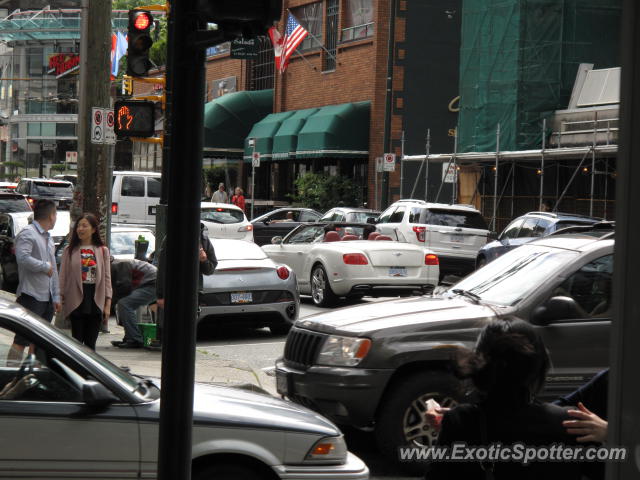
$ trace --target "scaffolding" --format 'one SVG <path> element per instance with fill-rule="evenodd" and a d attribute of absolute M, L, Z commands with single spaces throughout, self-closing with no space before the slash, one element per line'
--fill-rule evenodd
<path fill-rule="evenodd" d="M 610 186 L 616 175 L 615 160 L 618 151 L 617 138 L 617 118 L 598 121 L 596 112 L 592 121 L 573 122 L 591 126 L 592 141 L 590 145 L 561 146 L 568 135 L 576 133 L 575 129 L 567 129 L 566 124 L 571 122 L 560 122 L 559 130 L 548 134 L 546 120 L 541 124 L 542 146 L 539 150 L 501 151 L 501 126 L 496 124 L 495 135 L 496 151 L 458 153 L 455 146 L 453 153 L 442 154 L 404 155 L 401 159 L 401 170 L 405 170 L 408 164 L 419 162 L 419 169 L 409 190 L 414 194 L 419 185 L 425 184 L 424 200 L 434 202 L 441 200 L 440 193 L 445 182 L 445 174 L 453 164 L 457 174 L 465 175 L 465 169 L 478 173 L 472 193 L 463 194 L 458 183 L 459 175 L 454 175 L 452 202 L 457 198 L 461 203 L 474 204 L 481 210 L 493 230 L 499 231 L 515 216 L 532 210 L 542 210 L 544 205 L 550 204 L 551 210 L 582 214 L 611 219 L 614 212 L 614 201 L 608 197 L 616 190 Z M 429 179 L 427 173 L 433 164 L 443 165 L 443 175 L 436 196 L 427 188 Z M 586 189 L 586 197 L 570 196 L 569 192 L 579 181 Z M 548 146 L 547 135 L 554 139 L 553 146 Z"/>

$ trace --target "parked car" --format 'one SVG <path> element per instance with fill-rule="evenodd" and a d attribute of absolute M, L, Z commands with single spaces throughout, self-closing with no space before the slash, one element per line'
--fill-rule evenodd
<path fill-rule="evenodd" d="M 18 184 L 17 183 L 9 182 L 0 182 L 0 191 L 5 192 L 15 192 L 15 188 L 16 189 Z"/>
<path fill-rule="evenodd" d="M 0 389 L 14 380 L 19 388 L 5 390 L 0 405 L 0 415 L 11 436 L 0 451 L 0 463 L 11 466 L 12 478 L 41 478 L 56 475 L 61 478 L 156 478 L 160 405 L 160 389 L 158 380 L 135 376 L 118 367 L 17 305 L 0 299 Z M 192 480 L 234 480 L 243 479 L 266 480 L 295 478 L 353 480 L 368 478 L 368 469 L 362 461 L 348 451 L 342 434 L 334 424 L 304 407 L 263 394 L 235 388 L 196 383 L 194 387 L 192 453 Z M 35 346 L 34 352 L 17 365 L 6 358 L 17 332 Z"/>
<path fill-rule="evenodd" d="M 364 223 L 368 223 L 376 219 L 380 215 L 380 211 L 362 208 L 338 207 L 327 211 L 321 218 L 320 221 L 345 222 Z"/>
<path fill-rule="evenodd" d="M 73 201 L 74 186 L 71 182 L 60 180 L 37 178 L 24 178 L 20 180 L 15 191 L 25 196 L 25 197 L 32 207 L 36 200 L 43 199 L 48 199 L 54 201 L 59 209 L 69 209 Z"/>
<path fill-rule="evenodd" d="M 17 263 L 15 253 L 15 240 L 18 233 L 26 226 L 33 221 L 33 214 L 30 210 L 26 212 L 0 213 L 0 289 L 15 293 L 19 282 Z M 64 240 L 69 231 L 70 225 L 70 217 L 68 211 L 58 211 L 56 224 L 53 230 L 49 232 L 53 240 L 56 247 Z"/>
<path fill-rule="evenodd" d="M 76 174 L 58 174 L 53 176 L 53 178 L 59 180 L 63 180 L 71 182 L 74 186 L 77 184 L 77 179 L 78 175 Z"/>
<path fill-rule="evenodd" d="M 257 328 L 268 326 L 272 333 L 279 335 L 286 334 L 299 315 L 300 301 L 297 289 L 295 273 L 288 267 L 274 263 L 259 246 L 252 242 L 227 239 L 214 239 L 213 243 L 218 261 L 215 274 L 203 278 L 203 290 L 199 300 L 200 306 L 199 324 L 224 322 L 235 325 L 245 325 Z"/>
<path fill-rule="evenodd" d="M 439 295 L 408 298 L 367 304 L 333 311 L 298 320 L 288 335 L 283 357 L 276 362 L 277 389 L 280 394 L 330 417 L 340 424 L 373 429 L 381 452 L 397 460 L 397 447 L 405 445 L 430 446 L 437 436 L 424 417 L 425 403 L 430 397 L 448 407 L 461 401 L 464 390 L 452 373 L 452 360 L 459 345 L 473 348 L 480 329 L 493 319 L 515 316 L 531 322 L 542 336 L 551 356 L 552 364 L 541 399 L 551 399 L 576 389 L 597 372 L 609 365 L 609 335 L 612 303 L 613 233 L 604 230 L 577 234 L 553 235 L 531 242 L 505 254 Z"/>
<path fill-rule="evenodd" d="M 275 262 L 286 264 L 296 273 L 300 293 L 311 294 L 314 304 L 325 307 L 334 306 L 340 297 L 356 297 L 424 293 L 432 291 L 438 280 L 439 275 L 438 256 L 420 246 L 397 242 L 373 232 L 374 228 L 367 224 L 341 222 L 337 223 L 320 222 L 313 224 L 301 225 L 284 238 L 274 237 L 273 244 L 261 247 Z"/>
<path fill-rule="evenodd" d="M 564 213 L 530 212 L 513 220 L 503 231 L 496 240 L 485 245 L 479 251 L 476 260 L 476 268 L 480 268 L 508 251 L 518 247 L 536 238 L 545 236 L 567 227 L 579 225 L 589 226 L 601 221 L 599 219 L 580 215 Z"/>
<path fill-rule="evenodd" d="M 296 227 L 302 223 L 309 222 L 315 222 L 321 217 L 320 213 L 312 209 L 292 207 L 290 208 L 281 208 L 265 214 L 258 217 L 251 222 L 253 226 L 253 234 L 255 243 L 261 246 L 271 243 L 271 239 L 276 236 L 283 237 Z"/>
<path fill-rule="evenodd" d="M 118 227 L 112 227 L 110 242 L 110 252 L 113 257 L 117 259 L 133 259 L 135 256 L 135 242 L 141 236 L 149 242 L 147 253 L 148 257 L 156 250 L 156 241 L 155 236 L 151 230 L 142 228 L 132 227 Z"/>
<path fill-rule="evenodd" d="M 114 171 L 113 175 L 112 198 L 111 212 L 113 223 L 134 224 L 146 225 L 151 224 L 155 225 L 156 209 L 160 199 L 161 189 L 161 174 L 156 172 Z"/>
<path fill-rule="evenodd" d="M 253 226 L 248 220 L 242 209 L 232 204 L 205 202 L 201 202 L 201 221 L 205 226 L 208 232 L 209 238 L 225 238 L 250 241 L 253 241 Z"/>
<path fill-rule="evenodd" d="M 377 230 L 386 235 L 429 248 L 440 258 L 440 277 L 450 274 L 464 276 L 474 269 L 476 257 L 480 248 L 485 245 L 490 234 L 486 223 L 480 212 L 472 206 L 429 203 L 419 200 L 401 200 L 394 203 L 380 215 L 377 221 Z"/>
<path fill-rule="evenodd" d="M 32 212 L 32 208 L 30 204 L 23 195 L 16 193 L 9 193 L 8 191 L 0 192 L 0 212 L 3 213 Z"/>

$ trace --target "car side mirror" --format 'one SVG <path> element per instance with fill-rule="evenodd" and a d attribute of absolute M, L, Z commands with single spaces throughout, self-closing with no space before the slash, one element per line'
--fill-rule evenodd
<path fill-rule="evenodd" d="M 551 298 L 546 302 L 533 310 L 530 320 L 535 325 L 542 326 L 546 326 L 556 321 L 570 319 L 580 318 L 580 308 L 573 298 L 565 296 L 557 296 Z"/>
<path fill-rule="evenodd" d="M 283 238 L 280 236 L 279 236 L 272 237 L 271 242 L 271 243 L 275 245 L 279 245 L 282 244 Z"/>
<path fill-rule="evenodd" d="M 378 223 L 377 219 L 375 218 L 367 218 L 366 221 L 366 223 L 374 225 Z"/>
<path fill-rule="evenodd" d="M 102 384 L 94 381 L 86 381 L 82 387 L 82 394 L 83 400 L 87 405 L 97 407 L 104 407 L 115 402 L 119 401 L 119 398 L 117 397 Z"/>

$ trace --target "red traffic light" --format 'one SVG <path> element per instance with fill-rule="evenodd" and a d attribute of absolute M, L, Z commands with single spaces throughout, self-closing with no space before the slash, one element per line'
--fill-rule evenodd
<path fill-rule="evenodd" d="M 140 30 L 138 31 L 143 31 L 149 28 L 152 22 L 151 16 L 145 12 L 140 12 L 135 18 L 133 24 L 135 29 Z"/>

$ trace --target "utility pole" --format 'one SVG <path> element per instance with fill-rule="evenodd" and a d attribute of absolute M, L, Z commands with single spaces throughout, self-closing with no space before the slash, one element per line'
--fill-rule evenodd
<path fill-rule="evenodd" d="M 110 108 L 110 60 L 111 2 L 104 0 L 82 0 L 81 5 L 80 84 L 79 88 L 78 135 L 78 180 L 74 196 L 74 202 L 71 212 L 72 218 L 77 218 L 84 212 L 94 213 L 105 224 L 108 210 L 107 195 L 112 183 L 108 175 L 109 159 L 109 144 L 92 144 L 92 107 Z"/>

